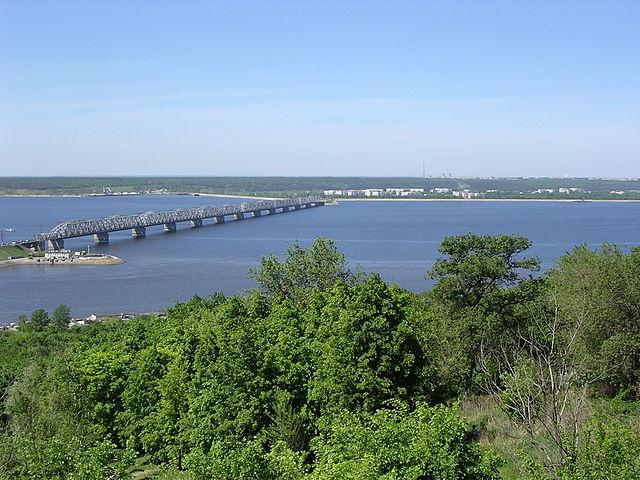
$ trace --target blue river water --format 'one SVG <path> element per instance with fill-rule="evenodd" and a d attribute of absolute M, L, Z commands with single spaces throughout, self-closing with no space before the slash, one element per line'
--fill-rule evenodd
<path fill-rule="evenodd" d="M 248 269 L 259 264 L 260 257 L 270 253 L 282 255 L 295 240 L 307 246 L 318 236 L 330 237 L 345 254 L 352 268 L 381 274 L 384 279 L 414 291 L 426 290 L 430 285 L 424 276 L 438 256 L 437 247 L 445 236 L 470 232 L 486 234 L 521 234 L 535 242 L 530 254 L 538 256 L 547 269 L 563 254 L 580 243 L 595 247 L 605 242 L 615 243 L 624 249 L 640 244 L 640 203 L 569 202 L 343 202 L 337 205 L 215 225 L 208 223 L 202 229 L 190 229 L 187 224 L 179 224 L 176 233 L 163 233 L 161 227 L 148 228 L 146 239 L 132 240 L 129 232 L 112 233 L 110 245 L 90 247 L 96 251 L 111 253 L 125 260 L 124 264 L 109 266 L 16 266 L 0 269 L 0 323 L 9 323 L 41 306 L 49 310 L 62 303 L 69 305 L 74 316 L 125 312 L 132 313 L 158 311 L 194 295 L 207 296 L 218 290 L 230 295 L 251 288 L 255 285 L 247 275 Z M 0 224 L 5 242 L 32 237 L 37 231 L 46 231 L 64 220 L 107 216 L 186 207 L 241 202 L 237 199 L 197 196 L 156 195 L 152 196 L 61 198 L 0 198 Z M 90 237 L 65 241 L 65 247 L 79 249 L 92 243 Z"/>

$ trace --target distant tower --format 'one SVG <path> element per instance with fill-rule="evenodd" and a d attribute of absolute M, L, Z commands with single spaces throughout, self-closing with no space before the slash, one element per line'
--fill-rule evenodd
<path fill-rule="evenodd" d="M 422 176 L 424 180 L 426 177 L 426 170 L 425 163 L 423 160 L 422 165 Z"/>

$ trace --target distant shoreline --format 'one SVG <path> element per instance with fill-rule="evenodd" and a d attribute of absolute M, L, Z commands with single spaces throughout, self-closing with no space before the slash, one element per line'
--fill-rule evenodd
<path fill-rule="evenodd" d="M 420 198 L 379 198 L 363 197 L 351 198 L 325 197 L 327 202 L 406 202 L 564 202 L 602 202 L 625 203 L 639 203 L 640 199 L 609 199 L 605 198 L 579 199 L 537 198 Z M 273 200 L 280 200 L 289 197 L 275 197 L 257 196 L 238 194 L 222 194 L 198 192 L 168 192 L 166 193 L 153 193 L 114 195 L 78 194 L 0 194 L 0 198 L 95 198 L 114 197 L 157 196 L 167 195 L 213 197 L 218 198 L 234 198 L 262 200 L 270 201 Z"/>
<path fill-rule="evenodd" d="M 500 199 L 474 198 L 470 199 L 454 198 L 332 198 L 331 200 L 337 203 L 342 202 L 429 202 L 557 202 L 568 203 L 601 202 L 624 203 L 638 203 L 640 200 L 630 199 L 543 199 L 506 198 Z"/>
<path fill-rule="evenodd" d="M 263 200 L 278 200 L 286 197 L 271 197 L 235 194 L 221 194 L 197 192 L 169 192 L 165 193 L 146 193 L 124 194 L 43 194 L 12 194 L 0 193 L 0 197 L 11 198 L 93 198 L 116 197 L 158 196 L 170 195 L 183 196 L 199 196 L 208 197 L 231 198 L 243 198 Z"/>
<path fill-rule="evenodd" d="M 221 194 L 205 193 L 197 192 L 195 193 L 190 193 L 186 195 L 193 196 L 218 197 L 221 198 L 245 198 L 261 200 L 279 200 L 287 197 L 270 197 L 256 196 L 236 194 Z"/>

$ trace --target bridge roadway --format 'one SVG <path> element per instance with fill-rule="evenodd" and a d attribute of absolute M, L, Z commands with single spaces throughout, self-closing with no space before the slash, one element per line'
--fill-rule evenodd
<path fill-rule="evenodd" d="M 191 227 L 196 228 L 202 226 L 204 220 L 211 219 L 216 223 L 225 223 L 227 216 L 241 221 L 247 214 L 257 218 L 265 213 L 270 215 L 324 205 L 324 200 L 316 197 L 303 197 L 298 198 L 223 205 L 219 206 L 207 206 L 167 211 L 154 211 L 133 215 L 122 215 L 90 220 L 72 220 L 66 221 L 54 227 L 50 232 L 37 234 L 35 241 L 40 249 L 59 250 L 64 248 L 64 239 L 93 235 L 95 243 L 104 244 L 109 242 L 109 233 L 118 231 L 131 230 L 133 238 L 144 238 L 146 234 L 146 228 L 163 224 L 165 233 L 176 231 L 176 224 L 182 222 L 191 222 Z"/>

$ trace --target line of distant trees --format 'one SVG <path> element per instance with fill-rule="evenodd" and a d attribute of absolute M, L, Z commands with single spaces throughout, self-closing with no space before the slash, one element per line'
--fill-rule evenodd
<path fill-rule="evenodd" d="M 71 316 L 70 309 L 66 304 L 61 304 L 53 309 L 51 317 L 47 311 L 41 308 L 34 310 L 28 318 L 26 315 L 20 315 L 18 321 L 17 330 L 23 332 L 42 332 L 48 329 L 54 329 L 61 330 L 68 327 L 71 321 Z"/>
<path fill-rule="evenodd" d="M 265 195 L 320 194 L 327 189 L 354 189 L 399 187 L 400 188 L 448 188 L 455 189 L 466 188 L 476 191 L 496 190 L 510 193 L 527 192 L 539 189 L 578 188 L 597 194 L 607 194 L 611 191 L 619 191 L 640 190 L 640 179 L 623 180 L 575 178 L 463 178 L 369 177 L 54 177 L 0 177 L 0 193 L 9 194 L 82 194 L 101 193 L 107 189 L 113 192 L 169 191 L 194 193 L 202 192 L 252 195 Z"/>

